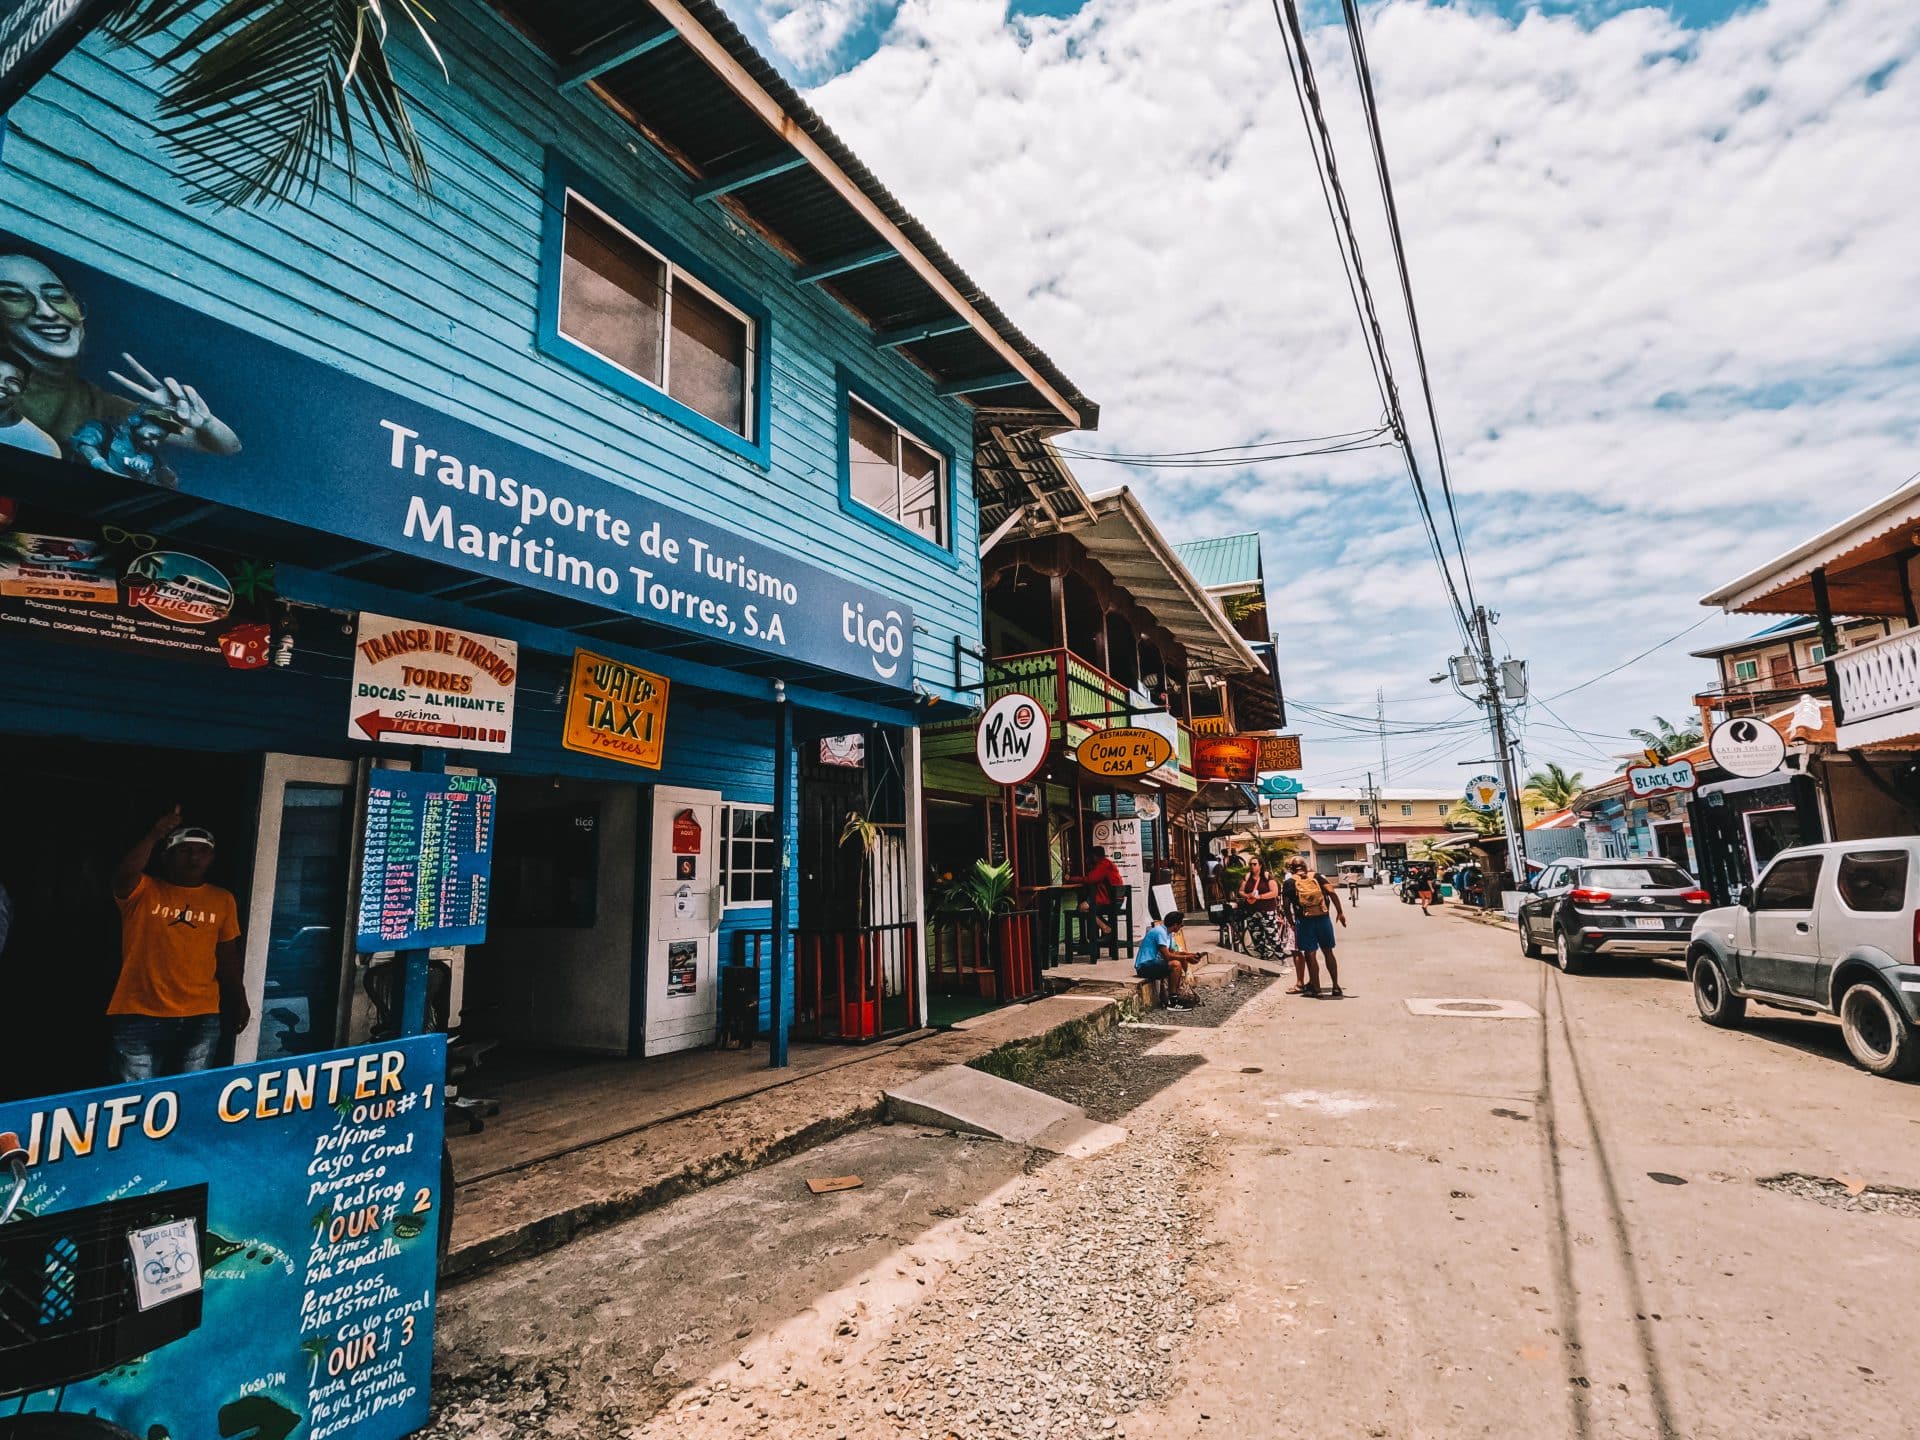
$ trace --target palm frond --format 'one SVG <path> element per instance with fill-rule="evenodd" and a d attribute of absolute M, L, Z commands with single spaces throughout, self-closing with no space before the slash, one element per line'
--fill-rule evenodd
<path fill-rule="evenodd" d="M 364 127 L 390 170 L 402 160 L 418 193 L 430 194 L 429 165 L 387 57 L 390 10 L 400 11 L 446 71 L 416 0 L 132 0 L 107 25 L 109 36 L 122 43 L 169 37 L 154 65 L 172 69 L 160 102 L 161 133 L 194 202 L 229 207 L 282 203 L 316 191 L 337 153 L 351 186 L 359 180 L 355 122 Z"/>

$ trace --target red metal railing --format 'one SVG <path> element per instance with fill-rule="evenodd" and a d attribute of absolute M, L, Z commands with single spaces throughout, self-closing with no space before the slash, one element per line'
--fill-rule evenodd
<path fill-rule="evenodd" d="M 917 927 L 910 921 L 836 930 L 794 930 L 793 1038 L 865 1042 L 918 1027 L 920 1010 Z M 772 962 L 772 931 L 760 930 L 744 933 L 741 946 L 755 966 Z"/>

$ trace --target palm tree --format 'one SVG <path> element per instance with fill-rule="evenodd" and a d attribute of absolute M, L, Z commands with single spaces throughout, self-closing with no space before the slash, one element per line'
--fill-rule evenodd
<path fill-rule="evenodd" d="M 1409 853 L 1412 859 L 1440 865 L 1448 864 L 1457 859 L 1464 849 L 1463 842 L 1439 836 L 1427 836 L 1412 842 Z"/>
<path fill-rule="evenodd" d="M 1527 777 L 1522 797 L 1531 805 L 1542 811 L 1565 809 L 1583 789 L 1583 772 L 1568 773 L 1557 763 L 1549 762 L 1544 769 L 1534 771 Z"/>
<path fill-rule="evenodd" d="M 1502 811 L 1484 812 L 1466 804 L 1464 800 L 1456 803 L 1446 817 L 1446 823 L 1453 829 L 1469 829 L 1482 836 L 1504 832 L 1505 818 Z"/>
<path fill-rule="evenodd" d="M 357 179 L 356 119 L 362 123 L 389 167 L 403 160 L 417 192 L 426 194 L 430 181 L 425 154 L 389 63 L 386 47 L 393 24 L 416 36 L 445 74 L 445 63 L 426 26 L 431 16 L 414 0 L 164 0 L 127 0 L 105 24 L 108 37 L 122 45 L 157 39 L 162 47 L 152 64 L 172 69 L 158 108 L 162 135 L 195 202 L 225 208 L 283 202 L 316 190 L 338 148 L 351 184 Z"/>
<path fill-rule="evenodd" d="M 1628 734 L 1665 759 L 1702 743 L 1703 737 L 1698 727 L 1677 728 L 1663 717 L 1656 715 L 1653 719 L 1653 729 L 1630 728 Z"/>

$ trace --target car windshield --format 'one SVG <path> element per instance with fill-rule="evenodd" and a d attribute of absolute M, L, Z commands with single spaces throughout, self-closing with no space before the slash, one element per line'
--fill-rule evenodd
<path fill-rule="evenodd" d="M 1623 891 L 1685 889 L 1694 888 L 1695 882 L 1686 872 L 1671 864 L 1640 864 L 1589 868 L 1581 878 L 1591 887 Z"/>

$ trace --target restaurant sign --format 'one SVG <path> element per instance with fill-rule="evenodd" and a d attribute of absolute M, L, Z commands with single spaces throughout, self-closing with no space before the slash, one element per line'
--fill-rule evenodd
<path fill-rule="evenodd" d="M 1193 770 L 1197 780 L 1253 784 L 1258 778 L 1261 736 L 1247 734 L 1236 734 L 1227 736 L 1197 737 L 1193 743 Z"/>
<path fill-rule="evenodd" d="M 661 769 L 670 683 L 668 678 L 580 649 L 575 654 L 568 694 L 562 742 L 566 749 L 655 770 Z"/>
<path fill-rule="evenodd" d="M 998 785 L 1016 785 L 1031 779 L 1048 762 L 1050 719 L 1037 699 L 1017 691 L 998 698 L 983 715 L 976 732 L 976 759 L 984 775 Z"/>
<path fill-rule="evenodd" d="M 11 445 L 443 566 L 492 577 L 678 632 L 903 691 L 913 690 L 912 607 L 782 549 L 697 518 L 561 458 L 537 452 L 68 258 L 0 231 L 0 272 L 25 295 L 42 297 L 20 314 L 0 314 L 0 350 L 23 354 L 31 371 L 0 366 L 0 375 L 20 387 L 11 424 L 0 423 L 0 447 Z"/>
<path fill-rule="evenodd" d="M 1646 798 L 1663 794 L 1691 792 L 1698 784 L 1697 775 L 1691 762 L 1682 759 L 1667 761 L 1661 764 L 1630 767 L 1626 772 L 1630 792 L 1637 798 Z"/>
<path fill-rule="evenodd" d="M 1263 772 L 1286 771 L 1297 771 L 1303 769 L 1303 761 L 1300 736 L 1295 735 L 1261 735 L 1258 768 Z"/>
<path fill-rule="evenodd" d="M 1118 727 L 1093 733 L 1080 741 L 1076 754 L 1080 767 L 1091 775 L 1106 779 L 1143 777 L 1161 768 L 1173 757 L 1174 749 L 1163 734 L 1151 729 Z"/>
<path fill-rule="evenodd" d="M 0 1104 L 0 1131 L 18 1139 L 20 1206 L 0 1229 L 0 1395 L 10 1397 L 0 1436 L 250 1438 L 267 1440 L 398 1440 L 427 1424 L 433 1355 L 446 1038 L 431 1036 Z M 0 1213 L 8 1209 L 15 1185 L 0 1165 Z"/>
<path fill-rule="evenodd" d="M 347 735 L 357 740 L 505 753 L 511 750 L 518 649 L 516 642 L 444 626 L 432 625 L 364 612 L 359 617 L 351 682 Z"/>
<path fill-rule="evenodd" d="M 275 586 L 272 566 L 202 550 L 177 548 L 164 537 L 8 504 L 0 518 L 0 629 L 242 669 L 265 668 L 271 657 Z"/>

